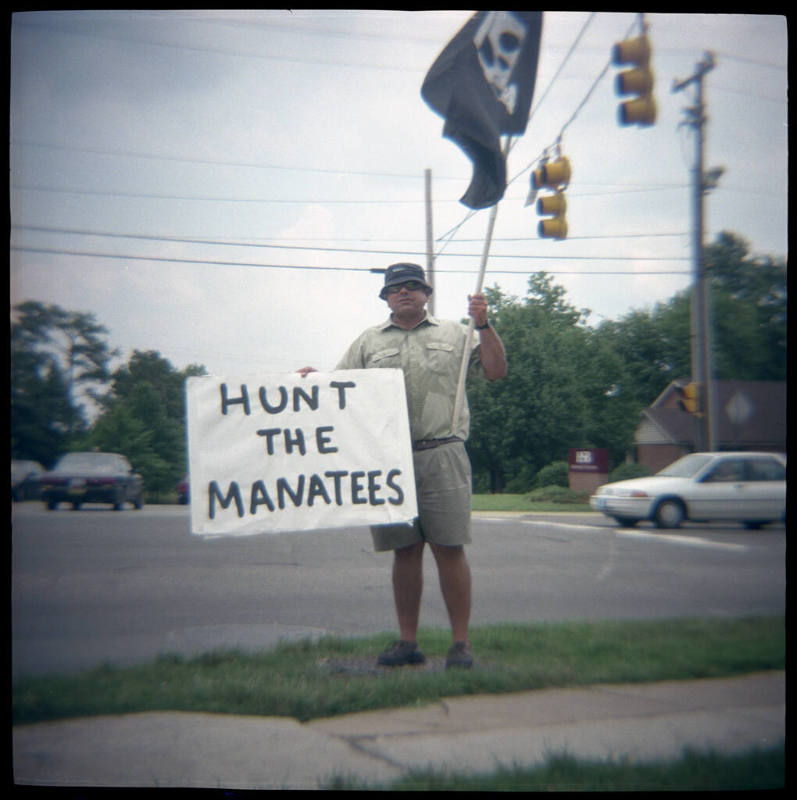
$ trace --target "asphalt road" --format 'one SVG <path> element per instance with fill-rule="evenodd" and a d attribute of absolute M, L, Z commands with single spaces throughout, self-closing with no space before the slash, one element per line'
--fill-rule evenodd
<path fill-rule="evenodd" d="M 190 534 L 188 509 L 177 506 L 146 506 L 143 510 L 114 512 L 101 505 L 47 512 L 40 503 L 21 503 L 12 509 L 12 675 L 70 672 L 107 663 L 124 665 L 152 659 L 162 653 L 192 654 L 218 648 L 263 649 L 283 640 L 332 634 L 359 635 L 395 629 L 390 580 L 391 555 L 373 553 L 367 528 L 206 539 Z M 556 514 L 513 517 L 486 514 L 474 516 L 474 540 L 467 550 L 473 573 L 473 625 L 503 622 L 784 614 L 786 529 L 781 525 L 750 532 L 739 526 L 687 525 L 677 531 L 661 532 L 645 524 L 627 530 L 599 514 Z M 431 555 L 427 555 L 421 625 L 448 627 Z"/>

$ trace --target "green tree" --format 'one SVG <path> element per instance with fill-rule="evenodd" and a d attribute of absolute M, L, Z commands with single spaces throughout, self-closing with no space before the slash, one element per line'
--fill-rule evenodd
<path fill-rule="evenodd" d="M 494 323 L 507 349 L 509 375 L 497 383 L 473 382 L 468 391 L 472 420 L 469 446 L 474 472 L 474 484 L 479 491 L 524 491 L 532 486 L 539 468 L 565 458 L 569 447 L 606 447 L 612 468 L 622 463 L 631 447 L 642 409 L 650 405 L 672 380 L 691 376 L 691 326 L 690 289 L 648 309 L 632 311 L 617 321 L 605 321 L 595 328 L 586 327 L 588 312 L 569 305 L 564 288 L 555 285 L 545 272 L 530 276 L 527 296 L 520 298 L 504 295 L 498 285 L 486 290 Z M 717 379 L 784 380 L 786 371 L 786 269 L 785 262 L 767 257 L 750 257 L 748 243 L 733 234 L 724 233 L 704 249 L 711 290 L 714 374 Z"/>
<path fill-rule="evenodd" d="M 67 311 L 58 306 L 28 300 L 12 308 L 11 336 L 11 392 L 12 456 L 35 458 L 51 464 L 70 444 L 71 440 L 85 429 L 86 419 L 83 405 L 79 399 L 81 392 L 95 399 L 110 379 L 108 364 L 115 354 L 103 337 L 109 332 L 89 313 Z"/>
<path fill-rule="evenodd" d="M 581 376 L 588 365 L 586 349 L 588 331 L 582 324 L 585 314 L 566 303 L 563 288 L 553 284 L 550 276 L 540 273 L 530 277 L 528 294 L 521 300 L 503 295 L 497 286 L 486 291 L 494 324 L 506 347 L 509 369 L 508 377 L 495 383 L 475 382 L 468 388 L 473 431 L 468 444 L 473 466 L 476 487 L 492 491 L 523 491 L 531 487 L 539 470 L 549 463 L 566 458 L 568 447 L 582 446 L 589 424 L 589 405 L 580 386 Z"/>
<path fill-rule="evenodd" d="M 588 407 L 586 434 L 577 446 L 601 448 L 607 448 L 610 464 L 618 464 L 624 460 L 632 443 L 642 408 L 647 404 L 635 390 L 635 383 L 628 374 L 625 361 L 613 346 L 613 342 L 599 330 L 590 329 L 585 351 L 586 361 L 579 377 L 579 384 Z"/>
<path fill-rule="evenodd" d="M 156 451 L 154 430 L 147 423 L 136 417 L 130 407 L 122 402 L 115 404 L 95 421 L 82 449 L 95 448 L 101 451 L 122 453 L 126 455 L 135 469 L 143 475 L 148 493 L 157 495 L 162 488 L 168 488 L 167 483 L 172 474 L 169 464 Z"/>
<path fill-rule="evenodd" d="M 734 234 L 723 230 L 717 237 L 716 241 L 704 248 L 704 258 L 711 289 L 715 376 L 721 379 L 786 380 L 787 316 L 787 272 L 785 260 L 765 256 L 751 256 L 749 242 Z"/>
<path fill-rule="evenodd" d="M 707 271 L 710 277 L 710 292 L 713 368 L 714 378 L 726 380 L 786 380 L 786 310 L 787 296 L 785 263 L 768 257 L 751 258 L 747 243 L 735 235 L 725 232 L 718 236 L 716 242 L 703 248 Z M 649 310 L 634 310 L 619 320 L 603 322 L 596 330 L 596 337 L 607 350 L 612 350 L 620 357 L 622 368 L 618 388 L 638 402 L 640 409 L 652 402 L 671 380 L 691 376 L 691 289 L 687 289 Z"/>
<path fill-rule="evenodd" d="M 204 366 L 192 365 L 181 371 L 174 368 L 170 362 L 155 351 L 141 351 L 135 350 L 126 364 L 120 367 L 113 373 L 110 393 L 102 401 L 104 412 L 97 420 L 87 438 L 87 445 L 125 453 L 144 478 L 150 496 L 172 490 L 186 471 L 185 396 L 184 384 L 187 377 L 205 374 Z"/>
<path fill-rule="evenodd" d="M 12 458 L 36 460 L 49 467 L 66 448 L 68 425 L 71 414 L 66 385 L 59 367 L 20 341 L 18 330 L 12 324 L 10 348 L 10 437 Z"/>

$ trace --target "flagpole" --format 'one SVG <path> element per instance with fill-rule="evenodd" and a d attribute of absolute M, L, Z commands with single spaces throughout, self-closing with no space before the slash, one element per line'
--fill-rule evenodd
<path fill-rule="evenodd" d="M 461 363 L 451 427 L 451 435 L 456 435 L 456 430 L 461 413 L 465 395 L 465 385 L 470 357 L 471 343 L 475 325 L 474 320 L 471 316 L 466 334 L 466 338 Z M 488 225 L 476 287 L 474 294 L 481 294 L 492 237 L 497 214 L 498 202 L 491 209 Z"/>

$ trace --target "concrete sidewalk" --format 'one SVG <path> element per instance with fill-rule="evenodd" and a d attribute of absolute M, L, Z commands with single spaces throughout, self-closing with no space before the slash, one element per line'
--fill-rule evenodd
<path fill-rule="evenodd" d="M 510 694 L 451 698 L 423 708 L 368 712 L 301 723 L 288 718 L 241 717 L 219 714 L 159 712 L 79 719 L 14 727 L 14 783 L 39 786 L 190 787 L 241 789 L 318 789 L 335 776 L 352 776 L 368 782 L 388 782 L 413 770 L 428 767 L 459 772 L 491 772 L 498 764 L 532 766 L 557 753 L 592 759 L 666 760 L 680 758 L 685 748 L 735 754 L 785 744 L 785 672 L 773 671 L 735 678 L 532 691 Z"/>

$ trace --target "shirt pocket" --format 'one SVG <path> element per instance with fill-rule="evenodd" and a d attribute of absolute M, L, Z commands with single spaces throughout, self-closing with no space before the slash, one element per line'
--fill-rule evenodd
<path fill-rule="evenodd" d="M 366 366 L 369 368 L 398 368 L 400 364 L 398 348 L 388 348 L 379 351 L 368 356 Z"/>
<path fill-rule="evenodd" d="M 431 341 L 426 343 L 426 357 L 429 368 L 434 371 L 440 373 L 449 373 L 455 364 L 455 347 L 451 344 L 447 342 L 437 341 Z"/>

